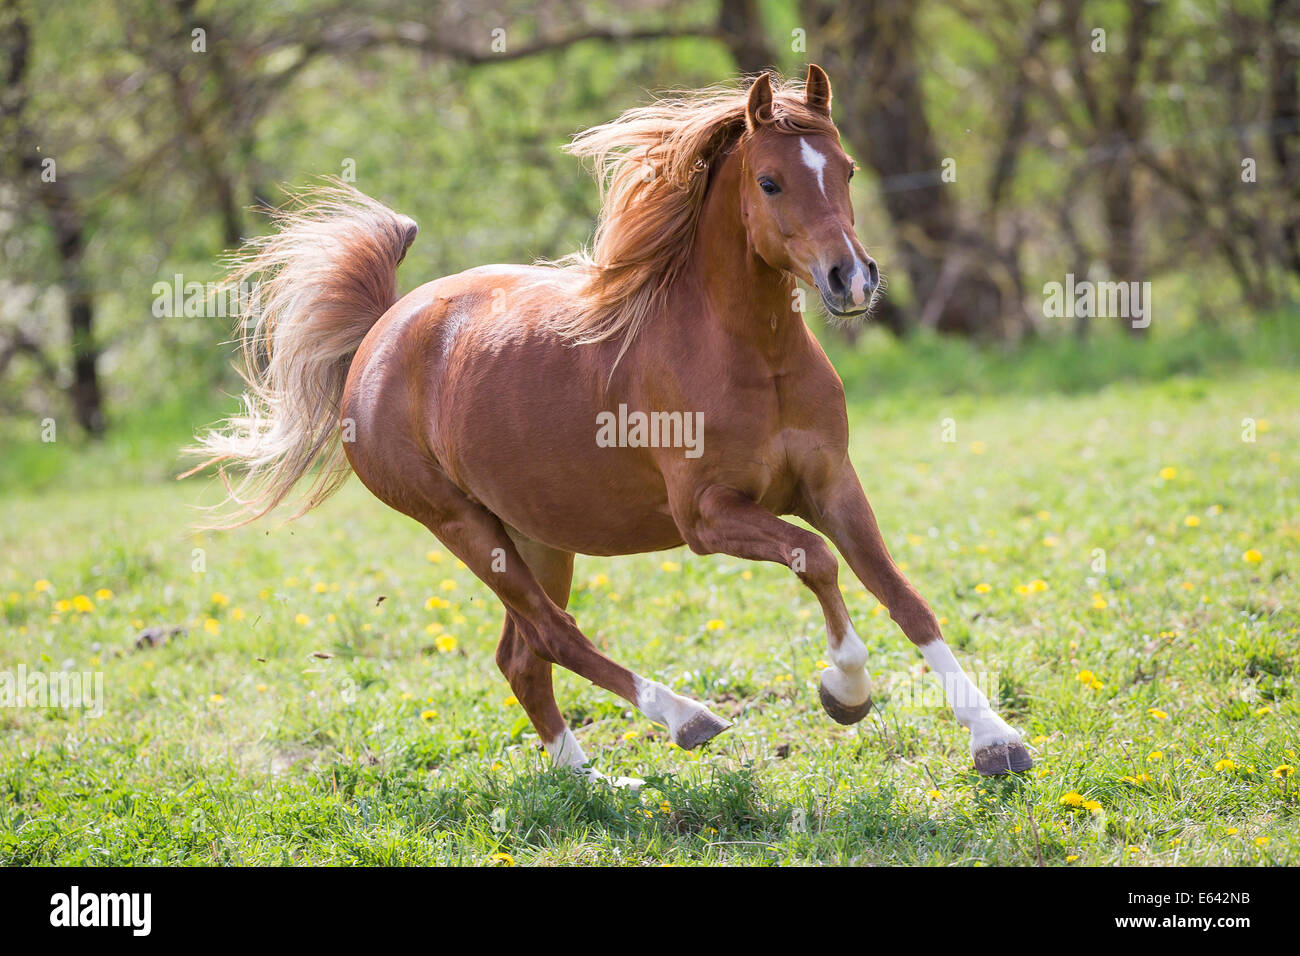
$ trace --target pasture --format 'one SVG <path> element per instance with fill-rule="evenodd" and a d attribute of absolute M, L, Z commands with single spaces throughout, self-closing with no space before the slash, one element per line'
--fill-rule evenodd
<path fill-rule="evenodd" d="M 701 751 L 684 753 L 621 700 L 557 670 L 557 699 L 599 769 L 646 779 L 640 791 L 588 784 L 553 770 L 492 657 L 503 614 L 496 599 L 422 528 L 378 503 L 356 482 L 298 523 L 264 522 L 230 534 L 189 534 L 194 504 L 220 497 L 207 477 L 174 482 L 189 429 L 230 408 L 206 397 L 136 415 L 104 445 L 16 443 L 0 466 L 0 669 L 102 673 L 103 716 L 72 708 L 0 707 L 0 864 L 781 864 L 1104 865 L 1300 863 L 1297 696 L 1300 384 L 1294 314 L 1251 330 L 1249 339 L 1197 328 L 1135 346 L 1111 337 L 1037 344 L 1010 356 L 927 340 L 904 346 L 873 334 L 858 351 L 833 350 L 849 396 L 854 458 L 893 553 L 941 617 L 953 650 L 1030 744 L 1037 766 L 1019 778 L 976 777 L 963 730 L 927 685 L 920 656 L 841 562 L 840 584 L 870 656 L 876 708 L 855 728 L 834 725 L 816 699 L 825 632 L 815 600 L 785 568 L 679 551 L 617 559 L 579 558 L 571 610 L 587 634 L 620 662 L 710 704 L 735 726 Z M 155 646 L 136 637 L 153 627 L 185 629 Z"/>

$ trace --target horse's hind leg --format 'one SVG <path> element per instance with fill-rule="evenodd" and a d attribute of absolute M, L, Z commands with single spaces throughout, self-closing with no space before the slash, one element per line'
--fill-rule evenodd
<path fill-rule="evenodd" d="M 699 745 L 731 726 L 699 703 L 679 695 L 657 682 L 645 679 L 607 658 L 583 635 L 572 618 L 548 594 L 521 555 L 499 518 L 481 505 L 472 501 L 432 461 L 424 460 L 419 469 L 404 468 L 398 494 L 385 494 L 386 488 L 356 471 L 378 497 L 424 524 L 503 601 L 526 645 L 542 660 L 562 666 L 633 703 L 651 720 L 666 725 L 674 742 L 685 750 Z"/>
<path fill-rule="evenodd" d="M 514 612 L 508 610 L 496 653 L 496 661 L 541 738 L 553 763 L 579 769 L 587 763 L 587 757 L 563 717 L 555 700 L 552 683 L 552 664 L 540 657 L 528 646 Z M 547 547 L 512 534 L 512 539 L 525 562 L 552 601 L 560 608 L 566 607 L 570 594 L 573 564 L 573 554 Z"/>

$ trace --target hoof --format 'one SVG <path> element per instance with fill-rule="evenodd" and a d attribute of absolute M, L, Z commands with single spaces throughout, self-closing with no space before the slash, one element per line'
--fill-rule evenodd
<path fill-rule="evenodd" d="M 730 727 L 730 723 L 702 708 L 701 711 L 681 725 L 673 736 L 674 744 L 685 750 L 690 750 L 708 741 Z"/>
<path fill-rule="evenodd" d="M 1019 740 L 987 746 L 974 751 L 974 760 L 977 772 L 983 776 L 993 776 L 1028 771 L 1033 765 L 1033 761 L 1023 744 Z"/>
<path fill-rule="evenodd" d="M 862 704 L 852 705 L 843 703 L 827 686 L 828 677 L 834 680 L 838 673 L 834 668 L 829 667 L 823 671 L 819 686 L 819 695 L 823 708 L 832 719 L 843 725 L 852 725 L 862 720 L 871 709 L 870 684 L 864 683 L 861 687 L 851 686 L 846 689 L 857 692 L 853 696 L 856 696 L 864 691 L 868 694 Z"/>
<path fill-rule="evenodd" d="M 829 694 L 824 686 L 819 686 L 819 694 L 822 705 L 829 716 L 838 723 L 844 725 L 852 725 L 862 720 L 870 710 L 872 701 L 870 697 L 860 705 L 854 706 L 848 706 L 841 703 Z"/>

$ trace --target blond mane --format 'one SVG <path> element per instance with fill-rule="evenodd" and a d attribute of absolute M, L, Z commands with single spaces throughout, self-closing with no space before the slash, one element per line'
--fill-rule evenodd
<path fill-rule="evenodd" d="M 716 88 L 674 93 L 645 106 L 630 109 L 615 120 L 579 133 L 565 149 L 572 154 L 591 161 L 600 189 L 601 207 L 592 246 L 555 264 L 583 274 L 578 308 L 553 320 L 553 329 L 577 345 L 622 338 L 615 366 L 689 260 L 713 162 L 746 137 L 746 89 Z M 803 82 L 785 82 L 773 77 L 772 128 L 785 134 L 838 134 L 829 118 L 805 105 Z"/>

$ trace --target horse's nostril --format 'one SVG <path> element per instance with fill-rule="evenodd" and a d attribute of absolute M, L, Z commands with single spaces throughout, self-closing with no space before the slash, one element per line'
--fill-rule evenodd
<path fill-rule="evenodd" d="M 868 260 L 867 265 L 872 289 L 879 287 L 879 276 L 877 264 L 872 260 Z"/>
<path fill-rule="evenodd" d="M 836 265 L 829 270 L 827 277 L 831 290 L 837 294 L 843 294 L 846 289 L 846 285 L 843 278 L 843 273 L 840 266 Z"/>

